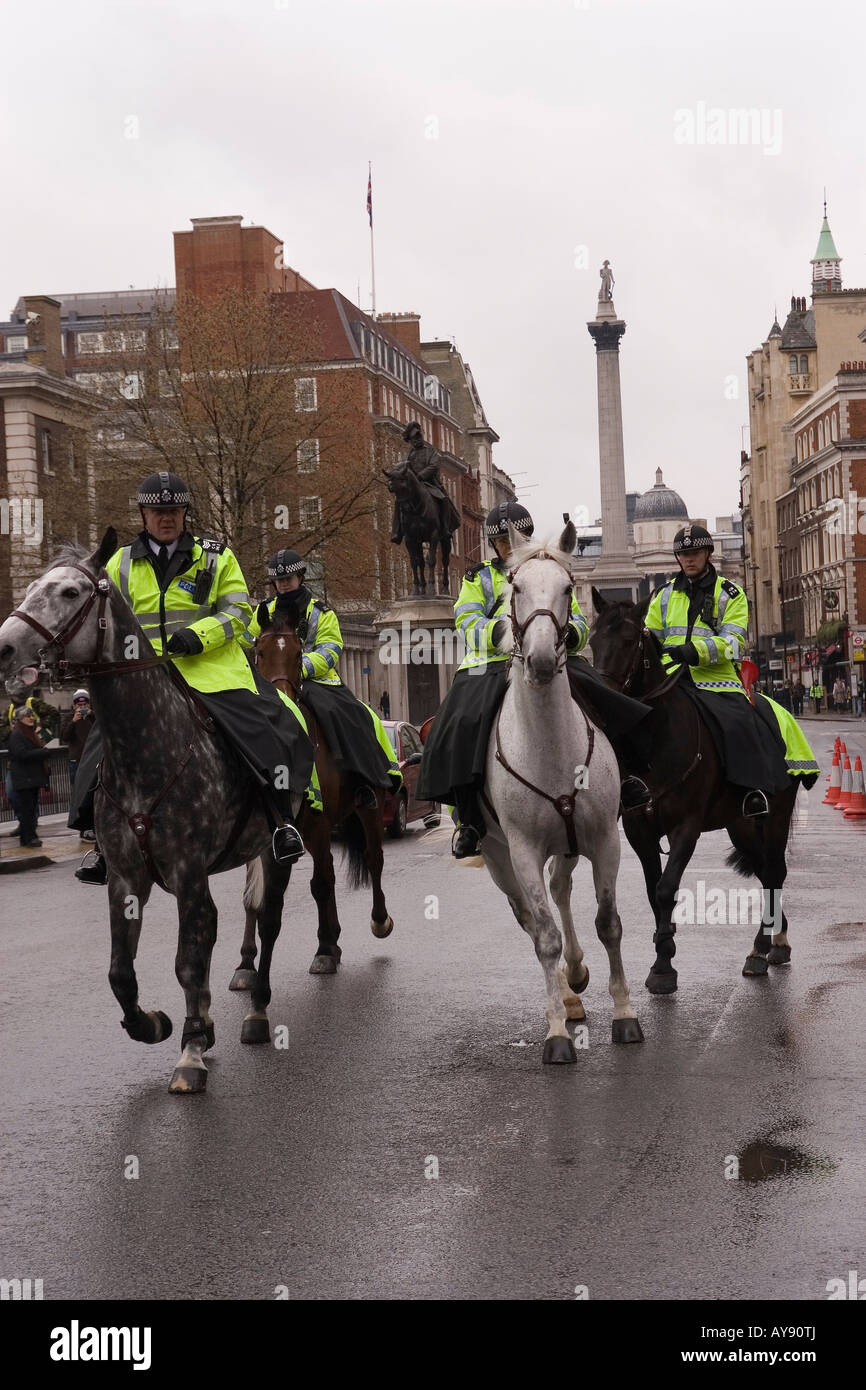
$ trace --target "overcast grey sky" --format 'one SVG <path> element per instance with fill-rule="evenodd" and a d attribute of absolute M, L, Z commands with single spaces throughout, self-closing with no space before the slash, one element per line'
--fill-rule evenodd
<path fill-rule="evenodd" d="M 782 322 L 792 293 L 808 295 L 825 185 L 845 286 L 866 285 L 866 179 L 864 175 L 864 14 L 855 1 L 733 0 L 711 6 L 696 0 L 321 0 L 49 0 L 13 7 L 5 0 L 3 92 L 5 209 L 0 260 L 0 308 L 5 316 L 20 294 L 174 284 L 171 231 L 188 228 L 190 217 L 237 213 L 285 238 L 287 260 L 320 287 L 335 286 L 370 309 L 369 237 L 365 207 L 368 158 L 372 159 L 378 309 L 420 311 L 423 337 L 453 337 L 472 367 L 491 422 L 501 436 L 496 461 L 533 488 L 523 495 L 544 530 L 578 507 L 599 508 L 594 348 L 584 325 L 594 314 L 602 259 L 613 262 L 616 310 L 628 323 L 621 353 L 627 486 L 646 490 L 659 464 L 694 516 L 729 513 L 737 504 L 741 427 L 748 420 L 744 357 L 766 337 L 776 304 Z M 743 107 L 764 113 L 753 139 L 720 144 L 720 112 Z"/>

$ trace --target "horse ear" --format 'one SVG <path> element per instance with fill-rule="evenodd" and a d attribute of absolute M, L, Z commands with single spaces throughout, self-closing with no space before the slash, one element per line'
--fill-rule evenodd
<path fill-rule="evenodd" d="M 576 529 L 572 521 L 569 519 L 563 531 L 559 540 L 558 547 L 560 551 L 571 556 L 576 543 Z"/>
<path fill-rule="evenodd" d="M 109 526 L 105 532 L 98 548 L 89 559 L 89 563 L 97 572 L 101 571 L 107 562 L 118 549 L 118 539 L 116 530 Z"/>
<path fill-rule="evenodd" d="M 635 615 L 639 620 L 643 624 L 653 597 L 653 593 L 649 593 L 640 603 L 636 605 L 635 611 Z"/>
<path fill-rule="evenodd" d="M 263 632 L 269 629 L 272 625 L 271 615 L 267 601 L 261 601 L 258 605 L 256 611 L 256 617 L 260 630 Z"/>
<path fill-rule="evenodd" d="M 512 525 L 510 520 L 507 522 L 509 545 L 512 551 L 517 549 L 526 543 L 526 537 Z"/>
<path fill-rule="evenodd" d="M 592 600 L 595 611 L 599 615 L 605 611 L 610 605 L 593 585 L 591 592 L 592 594 Z"/>

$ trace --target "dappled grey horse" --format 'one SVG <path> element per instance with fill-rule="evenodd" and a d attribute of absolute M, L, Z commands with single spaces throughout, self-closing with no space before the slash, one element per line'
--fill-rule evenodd
<path fill-rule="evenodd" d="M 543 1053 L 544 1063 L 574 1063 L 577 1057 L 565 1021 L 586 1017 L 579 996 L 590 980 L 571 914 L 572 875 L 581 854 L 591 861 L 597 905 L 595 927 L 610 959 L 609 989 L 614 1002 L 612 1037 L 618 1043 L 642 1041 L 642 1032 L 631 1003 L 620 951 L 622 929 L 616 903 L 616 882 L 620 860 L 618 817 L 620 777 L 612 747 L 572 698 L 565 663 L 573 579 L 570 567 L 576 529 L 569 522 L 555 547 L 528 542 L 510 525 L 509 585 L 504 597 L 512 627 L 502 647 L 511 651 L 511 675 L 489 744 L 482 801 L 487 831 L 482 843 L 483 859 L 495 883 L 507 896 L 517 920 L 531 938 L 546 981 L 548 1030 Z M 562 922 L 563 940 L 551 910 L 551 897 Z M 543 871 L 550 860 L 549 896 Z"/>
<path fill-rule="evenodd" d="M 187 1000 L 181 1055 L 168 1088 L 174 1094 L 203 1092 L 207 1076 L 203 1053 L 214 1045 L 209 973 L 218 915 L 208 887 L 208 874 L 233 868 L 260 856 L 261 870 L 248 886 L 249 906 L 256 909 L 263 946 L 241 1041 L 260 1042 L 266 1037 L 271 957 L 280 926 L 285 875 L 270 853 L 272 833 L 253 774 L 232 751 L 167 658 L 156 655 L 125 600 L 104 573 L 104 565 L 117 548 L 117 534 L 110 528 L 92 557 L 79 547 L 67 547 L 28 589 L 19 608 L 0 626 L 0 675 L 13 699 L 22 699 L 41 671 L 87 677 L 104 752 L 95 804 L 96 832 L 107 863 L 112 947 L 109 980 L 123 1011 L 122 1025 L 132 1039 L 152 1044 L 170 1037 L 172 1024 L 164 1012 L 141 1009 L 134 965 L 145 907 L 155 882 L 177 898 L 179 926 L 176 973 Z"/>

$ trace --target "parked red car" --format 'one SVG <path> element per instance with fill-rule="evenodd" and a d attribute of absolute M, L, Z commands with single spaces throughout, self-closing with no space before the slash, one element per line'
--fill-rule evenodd
<path fill-rule="evenodd" d="M 402 836 L 409 821 L 422 819 L 427 829 L 438 827 L 441 817 L 439 804 L 429 801 L 417 801 L 415 791 L 422 754 L 422 743 L 418 728 L 406 722 L 385 720 L 384 726 L 395 749 L 399 767 L 403 777 L 403 786 L 398 794 L 387 792 L 384 804 L 384 824 L 389 835 L 394 838 Z"/>

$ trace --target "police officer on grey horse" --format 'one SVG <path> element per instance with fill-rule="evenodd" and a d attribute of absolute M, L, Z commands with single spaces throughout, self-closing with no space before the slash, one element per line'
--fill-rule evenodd
<path fill-rule="evenodd" d="M 293 806 L 308 792 L 313 768 L 313 750 L 300 712 L 252 669 L 238 640 L 252 617 L 246 582 L 235 556 L 222 541 L 194 536 L 185 526 L 192 495 L 183 480 L 171 472 L 161 472 L 144 479 L 137 493 L 144 529 L 106 563 L 106 571 L 132 609 L 156 654 L 169 653 L 178 676 L 190 686 L 259 785 L 274 830 L 272 851 L 279 862 L 294 863 L 304 852 L 303 841 L 293 821 Z M 69 821 L 70 827 L 85 831 L 93 828 L 93 799 L 102 744 L 97 727 L 88 739 L 77 773 Z M 87 855 L 76 876 L 84 882 L 106 883 L 105 861 L 98 849 Z"/>

